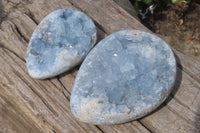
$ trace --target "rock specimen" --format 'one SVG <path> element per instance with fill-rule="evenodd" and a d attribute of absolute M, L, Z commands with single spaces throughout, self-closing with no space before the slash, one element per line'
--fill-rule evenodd
<path fill-rule="evenodd" d="M 72 9 L 60 9 L 51 13 L 43 19 L 33 33 L 27 49 L 27 66 L 29 74 L 34 78 L 43 79 L 52 77 L 64 72 L 70 69 L 78 64 L 83 60 L 90 50 L 94 45 L 96 41 L 96 28 L 92 20 L 85 14 L 79 11 Z"/>
<path fill-rule="evenodd" d="M 71 110 L 73 115 L 79 120 L 87 123 L 108 125 L 111 124 L 117 124 L 126 122 L 140 118 L 149 113 L 159 106 L 164 101 L 171 91 L 176 78 L 176 63 L 174 55 L 171 49 L 164 41 L 152 34 L 135 30 L 126 30 L 124 31 L 120 31 L 110 35 L 96 45 L 88 55 L 82 64 L 79 71 L 74 84 L 71 96 Z"/>

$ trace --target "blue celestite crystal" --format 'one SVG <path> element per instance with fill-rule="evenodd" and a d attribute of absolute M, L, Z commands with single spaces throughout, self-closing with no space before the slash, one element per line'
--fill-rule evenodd
<path fill-rule="evenodd" d="M 89 51 L 94 45 L 96 41 L 96 28 L 92 20 L 85 14 L 79 11 L 72 9 L 60 9 L 51 13 L 43 19 L 34 32 L 29 43 L 27 50 L 27 59 L 26 57 L 28 72 L 33 78 L 37 78 L 41 79 L 48 78 L 55 76 L 68 70 L 80 63 L 85 57 Z"/>
<path fill-rule="evenodd" d="M 164 41 L 152 34 L 145 32 L 134 30 L 127 30 L 123 31 L 120 31 L 110 35 L 96 45 L 88 55 L 82 64 L 79 71 L 74 84 L 71 96 L 71 110 L 73 115 L 79 120 L 87 123 L 108 125 L 111 124 L 117 124 L 126 122 L 140 118 L 154 110 L 164 101 L 171 91 L 175 82 L 176 76 L 176 63 L 174 55 L 171 49 Z"/>

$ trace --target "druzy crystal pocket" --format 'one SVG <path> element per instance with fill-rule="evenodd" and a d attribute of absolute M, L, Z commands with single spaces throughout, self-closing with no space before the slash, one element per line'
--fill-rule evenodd
<path fill-rule="evenodd" d="M 27 59 L 26 57 L 28 72 L 33 78 L 37 78 L 41 79 L 48 78 L 55 76 L 66 71 L 79 64 L 85 58 L 89 51 L 94 45 L 96 41 L 96 28 L 92 20 L 85 14 L 79 11 L 72 9 L 60 9 L 51 13 L 42 20 L 33 33 L 28 46 L 27 51 Z"/>
<path fill-rule="evenodd" d="M 96 124 L 105 124 L 105 125 L 122 123 L 137 119 L 149 113 L 158 107 L 166 98 L 172 90 L 176 77 L 176 61 L 173 53 L 169 46 L 161 39 L 152 34 L 146 32 L 134 30 L 127 30 L 123 31 L 120 31 L 110 35 L 98 43 L 90 52 L 82 64 L 80 68 L 74 84 L 71 96 L 71 107 L 72 113 L 78 120 L 89 123 Z"/>

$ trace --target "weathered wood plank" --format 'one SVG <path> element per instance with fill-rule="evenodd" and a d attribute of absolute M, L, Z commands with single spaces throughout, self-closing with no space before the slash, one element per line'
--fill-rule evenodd
<path fill-rule="evenodd" d="M 1 94 L 0 106 L 3 108 L 12 110 L 8 113 L 12 116 L 16 113 L 15 107 L 9 105 L 5 107 L 4 104 L 10 103 L 18 105 L 17 110 L 21 113 L 17 117 L 0 117 L 0 122 L 11 123 L 9 127 L 4 123 L 5 129 L 18 132 L 23 130 L 27 132 L 31 124 L 35 129 L 35 131 L 40 132 L 89 132 L 87 131 L 95 132 L 99 131 L 108 132 L 150 132 L 139 123 L 141 123 L 154 132 L 198 132 L 199 118 L 199 97 L 198 67 L 199 62 L 192 61 L 186 56 L 175 51 L 180 59 L 179 63 L 186 62 L 182 64 L 184 72 L 179 69 L 181 76 L 178 77 L 181 83 L 177 85 L 178 92 L 171 94 L 171 101 L 166 101 L 164 107 L 139 121 L 135 121 L 125 124 L 110 126 L 101 126 L 97 127 L 92 125 L 82 123 L 75 120 L 70 113 L 69 102 L 70 94 L 75 76 L 76 76 L 77 70 L 64 74 L 57 79 L 56 78 L 49 80 L 34 80 L 29 77 L 26 70 L 25 59 L 27 42 L 29 39 L 37 23 L 40 22 L 43 17 L 52 11 L 59 8 L 67 8 L 72 6 L 69 2 L 61 0 L 53 3 L 44 1 L 40 2 L 36 1 L 27 3 L 19 2 L 16 10 L 13 10 L 12 5 L 8 4 L 6 8 L 9 12 L 10 21 L 3 21 L 0 32 L 0 46 L 4 47 L 0 53 L 0 75 L 3 85 L 9 85 L 11 80 L 14 84 L 9 88 L 4 88 L 1 93 L 7 95 L 9 100 L 6 101 Z M 102 0 L 102 1 L 95 0 L 97 1 L 81 0 L 83 1 L 69 0 L 74 4 L 82 11 L 87 11 L 86 13 L 96 21 L 100 38 L 102 38 L 115 31 L 126 28 L 133 28 L 132 25 L 136 25 L 130 16 L 111 1 Z M 14 122 L 20 119 L 19 126 Z M 94 9 L 102 12 L 100 13 L 93 11 Z M 188 66 L 187 62 L 191 62 L 191 66 Z M 20 127 L 20 125 L 25 124 L 25 127 Z M 142 29 L 145 27 L 140 27 L 138 28 Z M 26 123 L 30 120 L 30 124 Z M 91 5 L 94 7 L 90 9 Z M 16 3 L 12 4 L 16 6 Z M 48 9 L 45 8 L 47 5 Z M 3 69 L 5 67 L 8 69 Z M 11 99 L 12 96 L 14 100 Z"/>

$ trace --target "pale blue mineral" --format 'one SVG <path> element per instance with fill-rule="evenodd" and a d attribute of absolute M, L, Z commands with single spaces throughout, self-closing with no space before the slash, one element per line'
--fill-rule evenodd
<path fill-rule="evenodd" d="M 90 50 L 94 45 L 96 41 L 96 28 L 92 20 L 85 14 L 79 11 L 72 9 L 60 9 L 51 13 L 42 20 L 33 33 L 28 46 L 27 51 L 27 59 L 26 57 L 28 71 L 30 75 L 34 78 L 43 79 L 52 77 L 62 73 L 81 63 Z"/>
<path fill-rule="evenodd" d="M 110 35 L 100 42 L 94 47 L 83 62 L 77 75 L 73 88 L 71 96 L 71 110 L 76 119 L 87 123 L 108 125 L 111 124 L 119 124 L 140 118 L 155 110 L 166 98 L 172 90 L 176 77 L 176 63 L 174 55 L 169 46 L 162 40 L 154 35 L 142 31 L 132 30 L 126 30 L 124 31 L 120 31 Z"/>

